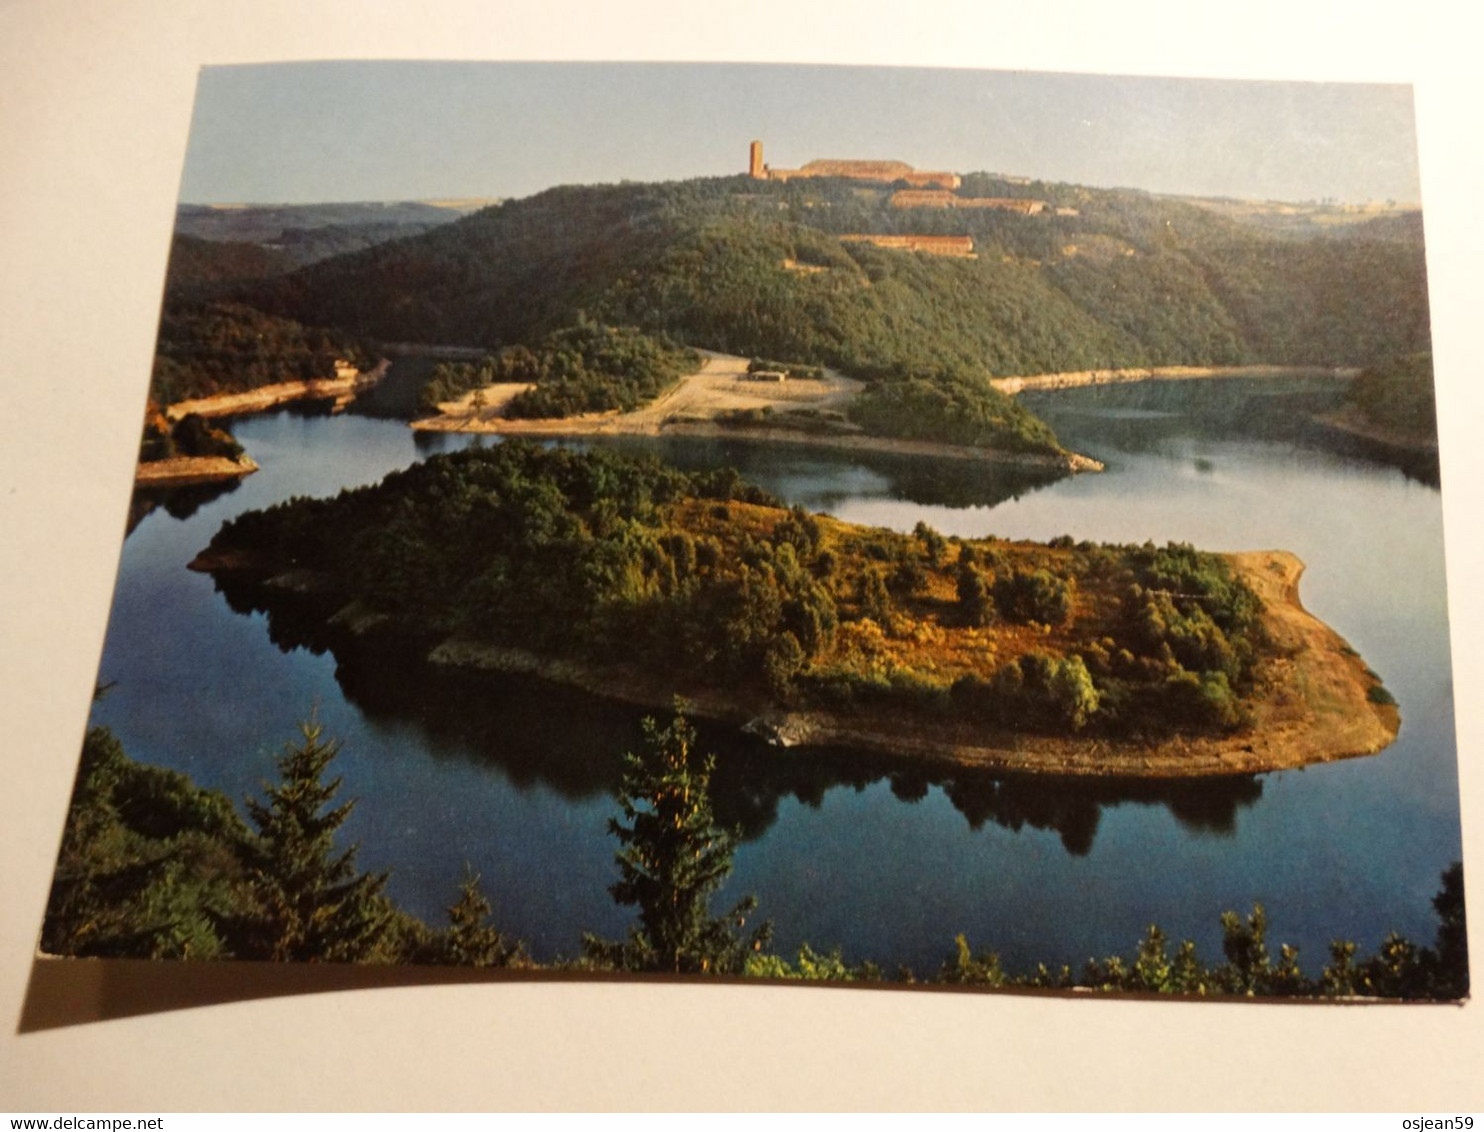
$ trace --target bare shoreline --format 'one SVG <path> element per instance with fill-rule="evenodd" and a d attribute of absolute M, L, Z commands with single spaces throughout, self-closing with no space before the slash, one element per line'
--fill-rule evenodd
<path fill-rule="evenodd" d="M 1362 371 L 1354 367 L 1292 366 L 1264 364 L 1219 366 L 1170 366 L 1074 371 L 1034 375 L 991 378 L 991 384 L 1002 392 L 1012 395 L 1024 391 L 1055 390 L 1107 384 L 1123 384 L 1150 381 L 1238 378 L 1316 378 L 1351 380 Z"/>
<path fill-rule="evenodd" d="M 239 479 L 259 470 L 259 466 L 244 454 L 236 460 L 225 456 L 205 457 L 179 457 L 139 463 L 136 467 L 134 483 L 135 487 L 175 487 Z"/>
<path fill-rule="evenodd" d="M 342 408 L 360 392 L 377 383 L 385 374 L 391 362 L 383 358 L 373 370 L 351 376 L 275 383 L 236 393 L 217 394 L 173 403 L 165 411 L 170 420 L 178 420 L 189 414 L 209 418 L 263 411 L 287 403 L 300 400 L 333 400 L 338 408 Z"/>
<path fill-rule="evenodd" d="M 475 393 L 439 405 L 440 414 L 411 422 L 415 430 L 561 438 L 595 436 L 684 436 L 743 439 L 810 446 L 987 461 L 1071 472 L 1103 471 L 1103 463 L 1078 453 L 1032 453 L 867 435 L 844 422 L 843 411 L 862 383 L 827 370 L 820 379 L 792 379 L 779 383 L 747 380 L 747 358 L 710 353 L 701 369 L 685 377 L 650 404 L 630 412 L 595 413 L 563 418 L 515 419 L 502 415 L 511 400 L 529 386 L 521 384 L 490 385 Z M 838 416 L 827 431 L 809 431 L 760 422 L 757 427 L 720 424 L 719 413 L 762 409 L 782 416 L 801 409 Z"/>
<path fill-rule="evenodd" d="M 714 438 L 744 438 L 770 442 L 984 461 L 1077 472 L 1102 471 L 1105 465 L 1094 458 L 1070 451 L 1062 456 L 871 436 L 841 422 L 828 432 L 793 429 L 760 421 L 756 426 L 720 424 L 720 413 L 759 408 L 782 416 L 802 408 L 831 412 L 840 417 L 861 384 L 826 369 L 824 378 L 777 383 L 747 382 L 745 358 L 702 351 L 707 357 L 705 364 L 649 405 L 628 413 L 613 412 L 537 420 L 507 418 L 503 413 L 511 400 L 529 386 L 516 384 L 493 385 L 455 400 L 438 405 L 439 414 L 412 421 L 414 430 L 569 438 L 606 435 L 679 435 Z M 1350 380 L 1360 372 L 1354 368 L 1257 364 L 1234 366 L 1171 366 L 1075 371 L 990 379 L 993 386 L 1005 394 L 1136 382 L 1234 378 L 1318 378 Z"/>

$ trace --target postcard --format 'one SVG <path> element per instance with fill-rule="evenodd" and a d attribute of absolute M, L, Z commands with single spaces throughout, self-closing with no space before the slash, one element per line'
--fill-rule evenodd
<path fill-rule="evenodd" d="M 203 68 L 175 222 L 129 522 L 92 711 L 40 943 L 45 956 L 489 967 L 554 980 L 620 975 L 1227 998 L 1454 1001 L 1468 994 L 1458 779 L 1426 266 L 1411 89 L 1406 86 L 740 64 L 321 62 Z"/>

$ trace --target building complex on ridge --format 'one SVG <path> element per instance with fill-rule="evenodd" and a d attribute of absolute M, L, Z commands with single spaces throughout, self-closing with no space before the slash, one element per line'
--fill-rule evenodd
<path fill-rule="evenodd" d="M 957 189 L 961 183 L 960 176 L 951 172 L 919 171 L 902 161 L 874 160 L 814 160 L 797 170 L 775 169 L 763 163 L 763 146 L 761 141 L 752 141 L 750 148 L 749 175 L 755 179 L 783 181 L 800 178 L 837 177 L 891 184 L 900 181 L 919 188 Z"/>

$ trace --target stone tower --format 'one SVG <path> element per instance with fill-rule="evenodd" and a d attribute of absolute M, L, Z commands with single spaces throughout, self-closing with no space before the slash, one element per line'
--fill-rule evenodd
<path fill-rule="evenodd" d="M 758 140 L 753 140 L 750 145 L 749 175 L 755 179 L 766 179 L 765 167 L 763 163 L 763 143 Z"/>

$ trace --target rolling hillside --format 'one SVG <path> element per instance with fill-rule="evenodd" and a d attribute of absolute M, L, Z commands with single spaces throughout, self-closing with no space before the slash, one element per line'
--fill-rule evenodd
<path fill-rule="evenodd" d="M 668 333 L 693 346 L 830 364 L 856 376 L 883 377 L 943 366 L 1003 375 L 1110 366 L 1257 362 L 1361 365 L 1428 347 L 1425 278 L 1420 229 L 1368 232 L 1358 224 L 1343 239 L 1278 237 L 1187 203 L 1130 191 L 1013 183 L 971 173 L 961 195 L 1032 196 L 1054 206 L 1035 216 L 994 210 L 891 207 L 892 189 L 836 179 L 775 183 L 738 177 L 649 185 L 562 187 L 488 209 L 416 237 L 321 261 L 252 293 L 252 300 L 300 321 L 386 339 L 496 346 L 532 340 L 586 317 Z M 841 235 L 904 234 L 971 236 L 975 258 L 947 258 L 840 240 Z"/>

